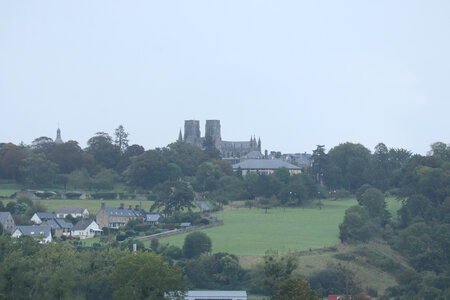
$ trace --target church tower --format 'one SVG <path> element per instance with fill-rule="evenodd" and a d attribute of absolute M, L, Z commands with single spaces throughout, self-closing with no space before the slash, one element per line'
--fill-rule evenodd
<path fill-rule="evenodd" d="M 55 144 L 60 144 L 64 143 L 62 139 L 61 138 L 61 132 L 59 128 L 57 130 L 57 135 L 55 140 Z"/>
<path fill-rule="evenodd" d="M 218 150 L 221 150 L 221 146 L 222 142 L 221 137 L 221 131 L 220 120 L 206 120 L 205 129 L 205 137 L 210 136 L 214 142 L 215 146 Z"/>

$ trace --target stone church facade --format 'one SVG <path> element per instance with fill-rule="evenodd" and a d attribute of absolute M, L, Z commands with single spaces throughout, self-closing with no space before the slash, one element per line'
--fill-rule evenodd
<path fill-rule="evenodd" d="M 214 143 L 216 148 L 220 151 L 222 158 L 239 158 L 244 156 L 251 152 L 256 151 L 261 152 L 261 139 L 257 141 L 255 136 L 251 137 L 249 141 L 224 141 L 221 137 L 221 129 L 220 120 L 206 120 L 205 129 L 205 136 L 201 138 L 200 123 L 198 120 L 185 120 L 184 129 L 184 138 L 182 135 L 180 129 L 179 140 L 202 148 L 203 144 L 207 137 L 210 137 Z"/>

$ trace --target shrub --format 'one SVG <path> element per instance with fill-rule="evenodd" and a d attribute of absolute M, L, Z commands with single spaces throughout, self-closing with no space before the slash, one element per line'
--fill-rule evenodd
<path fill-rule="evenodd" d="M 117 197 L 117 193 L 113 192 L 98 192 L 94 194 L 91 194 L 92 198 L 97 199 L 116 199 Z"/>
<path fill-rule="evenodd" d="M 65 197 L 68 199 L 78 199 L 80 198 L 82 194 L 81 193 L 73 192 L 67 192 L 66 194 L 65 192 Z"/>

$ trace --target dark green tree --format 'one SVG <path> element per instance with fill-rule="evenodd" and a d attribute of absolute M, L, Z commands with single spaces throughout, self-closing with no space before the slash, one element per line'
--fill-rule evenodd
<path fill-rule="evenodd" d="M 118 163 L 120 159 L 121 153 L 120 148 L 112 143 L 112 139 L 107 133 L 103 132 L 97 132 L 95 136 L 90 138 L 87 142 L 88 147 L 85 149 L 87 153 L 92 155 L 94 157 L 95 161 L 105 168 L 111 169 L 115 168 Z"/>
<path fill-rule="evenodd" d="M 25 183 L 34 186 L 40 186 L 51 185 L 54 181 L 56 177 L 58 167 L 54 162 L 49 161 L 43 153 L 36 153 L 38 154 L 33 154 L 22 161 L 22 165 L 20 167 L 20 171 Z"/>
<path fill-rule="evenodd" d="M 118 128 L 115 129 L 115 144 L 120 150 L 123 154 L 125 152 L 128 146 L 129 141 L 128 139 L 129 133 L 127 133 L 122 125 L 119 125 Z"/>
<path fill-rule="evenodd" d="M 194 231 L 196 232 L 189 233 L 185 238 L 182 250 L 185 257 L 188 258 L 192 258 L 197 257 L 204 253 L 211 252 L 212 248 L 212 243 L 210 238 L 203 232 L 199 231 Z"/>
<path fill-rule="evenodd" d="M 114 291 L 113 295 L 115 299 L 164 299 L 169 293 L 175 299 L 184 299 L 184 294 L 186 290 L 184 278 L 181 269 L 175 266 L 172 267 L 158 255 L 153 253 L 143 252 L 138 251 L 136 254 L 129 254 L 119 259 L 112 270 L 110 278 Z"/>
<path fill-rule="evenodd" d="M 167 167 L 168 163 L 166 159 L 159 152 L 155 150 L 149 150 L 138 156 L 133 157 L 132 162 L 124 173 L 125 178 L 127 179 L 128 183 L 134 186 L 145 188 L 151 188 L 157 184 L 165 181 L 168 177 L 168 171 Z"/>
<path fill-rule="evenodd" d="M 306 280 L 299 278 L 289 278 L 283 282 L 279 288 L 272 297 L 273 300 L 302 300 L 306 299 L 313 300 L 321 300 L 322 296 L 317 292 L 311 289 L 309 284 Z"/>

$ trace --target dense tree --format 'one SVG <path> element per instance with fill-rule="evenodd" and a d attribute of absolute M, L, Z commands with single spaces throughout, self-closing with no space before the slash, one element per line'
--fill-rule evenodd
<path fill-rule="evenodd" d="M 225 253 L 218 253 L 210 255 L 202 255 L 187 262 L 185 269 L 190 283 L 197 289 L 241 289 L 244 280 L 245 272 L 239 265 L 238 259 L 236 256 Z"/>
<path fill-rule="evenodd" d="M 87 170 L 83 168 L 84 169 L 78 169 L 69 174 L 68 179 L 68 183 L 66 184 L 72 188 L 78 189 L 81 188 L 90 188 L 91 186 L 91 178 L 88 171 Z"/>
<path fill-rule="evenodd" d="M 127 147 L 125 151 L 123 153 L 117 166 L 116 165 L 116 170 L 120 173 L 121 173 L 126 170 L 131 163 L 131 158 L 140 155 L 144 153 L 145 151 L 144 147 L 141 146 L 136 144 Z"/>
<path fill-rule="evenodd" d="M 87 142 L 88 146 L 86 149 L 86 153 L 93 155 L 94 159 L 102 166 L 110 169 L 115 168 L 119 161 L 121 155 L 120 148 L 112 143 L 112 139 L 107 133 L 103 132 L 97 132 L 95 136 L 90 138 Z"/>
<path fill-rule="evenodd" d="M 115 289 L 114 294 L 114 299 L 164 299 L 169 293 L 175 299 L 182 299 L 186 290 L 183 276 L 181 270 L 177 266 L 172 267 L 159 256 L 153 253 L 143 252 L 139 252 L 135 254 L 129 254 L 119 259 L 111 274 L 111 281 Z"/>
<path fill-rule="evenodd" d="M 5 178 L 19 180 L 21 179 L 21 174 L 19 168 L 23 160 L 27 157 L 23 149 L 11 143 L 3 145 L 0 149 L 0 177 Z"/>
<path fill-rule="evenodd" d="M 313 300 L 321 300 L 322 296 L 317 292 L 311 289 L 309 284 L 306 280 L 299 278 L 289 278 L 281 284 L 279 288 L 274 294 L 272 298 L 274 300 L 302 300 L 306 299 Z"/>
<path fill-rule="evenodd" d="M 51 185 L 54 181 L 56 177 L 57 169 L 57 165 L 46 158 L 44 154 L 40 153 L 36 153 L 38 154 L 33 154 L 22 161 L 22 164 L 19 169 L 23 178 L 25 183 L 34 186 L 45 186 Z"/>
<path fill-rule="evenodd" d="M 344 219 L 343 223 L 339 225 L 340 233 L 340 238 L 342 242 L 350 240 L 369 241 L 373 236 L 377 234 L 380 230 L 379 222 L 372 220 L 368 211 L 365 207 L 359 206 L 352 206 L 345 211 Z"/>
<path fill-rule="evenodd" d="M 375 146 L 375 150 L 372 157 L 373 159 L 372 177 L 373 185 L 378 188 L 384 191 L 390 186 L 391 172 L 392 172 L 391 168 L 391 164 L 389 160 L 389 151 L 385 144 L 380 143 Z"/>
<path fill-rule="evenodd" d="M 203 162 L 207 160 L 205 154 L 199 147 L 180 141 L 170 144 L 167 148 L 163 148 L 161 151 L 163 155 L 169 162 L 177 164 L 182 170 L 184 175 L 189 176 L 193 176 L 196 174 L 198 166 Z"/>
<path fill-rule="evenodd" d="M 297 259 L 296 257 L 292 255 L 280 256 L 277 252 L 273 251 L 267 251 L 264 257 L 264 265 L 263 269 L 264 275 L 264 281 L 263 283 L 266 288 L 266 292 L 270 294 L 278 290 L 281 284 L 291 277 L 293 272 L 298 266 Z"/>
<path fill-rule="evenodd" d="M 70 173 L 76 169 L 81 168 L 84 163 L 84 155 L 83 151 L 76 141 L 69 141 L 62 144 L 56 145 L 52 150 L 49 155 L 49 159 L 58 165 L 61 172 L 66 174 Z"/>
<path fill-rule="evenodd" d="M 428 155 L 433 156 L 444 161 L 450 161 L 450 145 L 448 145 L 442 142 L 436 142 L 431 145 L 431 149 L 428 153 Z"/>
<path fill-rule="evenodd" d="M 221 168 L 217 165 L 210 162 L 203 162 L 198 168 L 195 178 L 195 186 L 196 190 L 201 191 L 211 191 L 216 189 L 217 182 L 223 174 Z"/>
<path fill-rule="evenodd" d="M 123 154 L 125 152 L 128 146 L 129 141 L 128 138 L 129 133 L 126 132 L 123 126 L 124 125 L 119 125 L 118 128 L 115 129 L 115 144 L 120 150 Z"/>
<path fill-rule="evenodd" d="M 114 170 L 108 169 L 103 169 L 97 174 L 96 174 L 92 180 L 91 186 L 96 189 L 103 190 L 110 190 L 114 188 L 114 184 L 118 179 L 118 175 Z"/>
<path fill-rule="evenodd" d="M 193 204 L 194 198 L 194 193 L 185 182 L 166 182 L 155 186 L 153 192 L 158 196 L 154 203 L 151 207 L 151 211 L 158 211 L 162 209 L 162 213 L 167 217 L 186 209 L 189 211 L 196 206 Z"/>
<path fill-rule="evenodd" d="M 168 177 L 167 161 L 158 151 L 154 150 L 148 150 L 142 154 L 132 158 L 132 162 L 124 173 L 125 177 L 130 185 L 145 188 L 151 188 L 155 185 L 159 183 L 164 182 Z"/>
<path fill-rule="evenodd" d="M 379 190 L 375 188 L 369 188 L 362 194 L 361 199 L 361 203 L 367 210 L 370 216 L 374 218 L 377 217 L 384 221 L 388 220 L 390 216 L 386 208 L 386 204 L 385 199 L 383 193 Z"/>
<path fill-rule="evenodd" d="M 344 186 L 349 190 L 354 190 L 358 188 L 363 184 L 369 181 L 370 166 L 371 154 L 369 150 L 360 144 L 355 144 L 347 142 L 339 145 L 331 149 L 328 154 L 331 160 L 340 170 L 342 177 Z"/>
<path fill-rule="evenodd" d="M 48 137 L 43 136 L 38 138 L 37 138 L 32 141 L 32 148 L 39 151 L 43 152 L 46 154 L 48 154 L 54 147 L 56 145 L 52 139 Z"/>
<path fill-rule="evenodd" d="M 212 248 L 212 243 L 210 238 L 203 232 L 199 231 L 194 231 L 196 232 L 189 233 L 185 238 L 183 246 L 183 253 L 186 258 L 192 258 L 197 257 L 204 253 L 210 252 Z"/>

